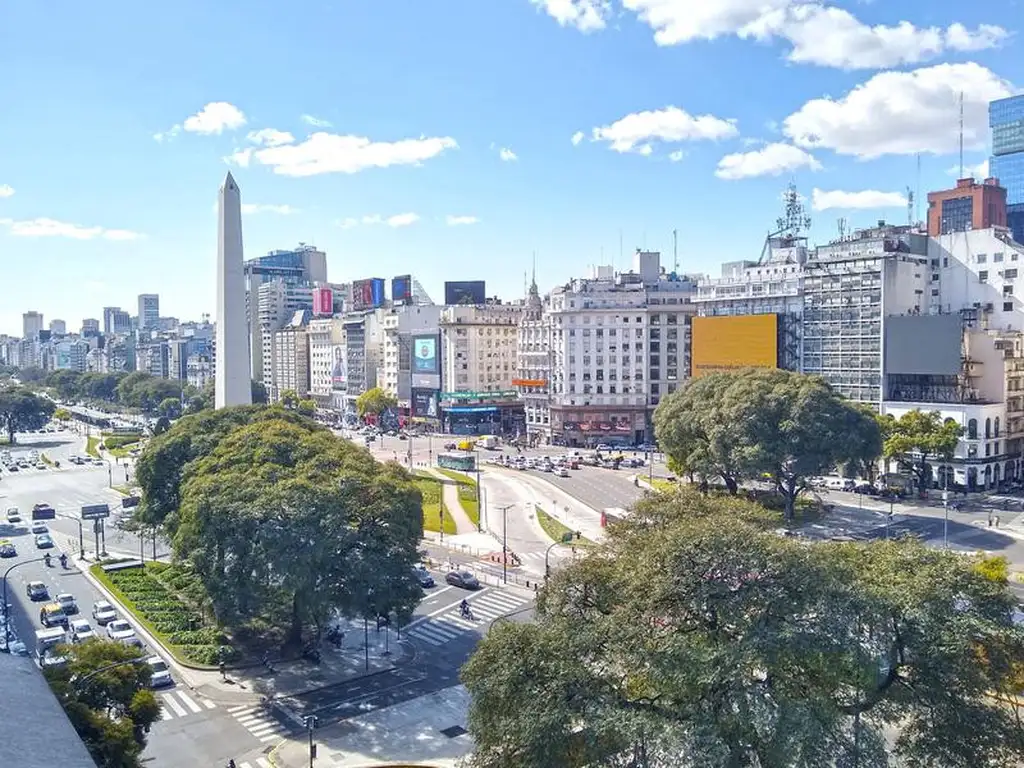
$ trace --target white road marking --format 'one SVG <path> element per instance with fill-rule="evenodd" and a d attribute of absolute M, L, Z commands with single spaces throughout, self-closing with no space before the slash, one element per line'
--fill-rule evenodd
<path fill-rule="evenodd" d="M 233 714 L 247 710 L 252 711 L 250 710 L 255 709 L 249 705 L 241 705 L 237 706 L 234 706 L 227 709 L 228 712 Z"/>
<path fill-rule="evenodd" d="M 202 711 L 201 707 L 183 691 L 178 691 L 178 696 L 194 713 L 198 713 Z"/>
<path fill-rule="evenodd" d="M 216 707 L 216 703 L 208 699 L 201 699 L 204 705 L 208 709 L 212 709 Z"/>
<path fill-rule="evenodd" d="M 185 710 L 177 701 L 174 697 L 168 694 L 166 694 L 161 696 L 161 697 L 165 704 L 173 710 L 178 717 L 183 717 L 187 714 Z"/>

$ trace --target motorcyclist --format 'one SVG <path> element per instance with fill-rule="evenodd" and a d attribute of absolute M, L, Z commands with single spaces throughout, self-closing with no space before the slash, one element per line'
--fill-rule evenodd
<path fill-rule="evenodd" d="M 467 599 L 462 599 L 460 606 L 460 612 L 462 616 L 468 616 L 470 613 L 470 609 Z"/>
<path fill-rule="evenodd" d="M 62 568 L 66 568 L 67 566 L 67 557 L 66 553 L 62 553 L 59 558 Z"/>
<path fill-rule="evenodd" d="M 50 567 L 51 565 L 51 557 L 49 553 L 44 554 L 44 560 L 46 567 Z"/>

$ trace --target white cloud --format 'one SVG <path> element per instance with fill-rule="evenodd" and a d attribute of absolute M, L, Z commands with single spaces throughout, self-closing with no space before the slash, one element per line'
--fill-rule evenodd
<path fill-rule="evenodd" d="M 366 226 L 379 225 L 384 224 L 393 228 L 399 228 L 409 226 L 419 221 L 420 217 L 417 213 L 408 212 L 393 215 L 385 217 L 379 214 L 365 215 L 361 217 L 348 217 L 338 221 L 337 224 L 341 229 L 349 229 L 361 225 Z"/>
<path fill-rule="evenodd" d="M 593 141 L 608 141 L 612 149 L 618 152 L 638 152 L 642 154 L 651 154 L 651 141 L 674 142 L 708 139 L 713 140 L 732 137 L 738 134 L 734 119 L 722 119 L 712 115 L 692 116 L 678 107 L 670 106 L 663 109 L 629 114 L 609 125 L 594 128 L 592 132 Z"/>
<path fill-rule="evenodd" d="M 291 133 L 271 128 L 264 128 L 264 129 L 249 132 L 247 136 L 247 140 L 255 144 L 268 147 L 274 147 L 293 143 L 295 139 Z"/>
<path fill-rule="evenodd" d="M 479 222 L 478 218 L 474 216 L 460 216 L 448 215 L 446 218 L 446 224 L 449 226 L 471 225 Z"/>
<path fill-rule="evenodd" d="M 518 160 L 518 156 L 510 149 L 502 147 L 499 152 L 500 160 L 507 162 L 512 162 Z"/>
<path fill-rule="evenodd" d="M 958 145 L 960 98 L 963 94 L 965 147 L 972 149 L 984 148 L 988 134 L 988 102 L 1014 94 L 1013 87 L 986 68 L 974 63 L 936 65 L 907 72 L 885 72 L 877 74 L 839 99 L 827 97 L 811 100 L 784 120 L 784 133 L 796 144 L 805 148 L 824 148 L 868 160 L 887 154 L 946 153 L 955 151 Z"/>
<path fill-rule="evenodd" d="M 544 10 L 562 26 L 571 26 L 585 33 L 604 29 L 612 11 L 609 0 L 530 0 L 533 5 Z"/>
<path fill-rule="evenodd" d="M 250 165 L 255 149 L 250 147 L 245 149 L 236 150 L 230 155 L 222 159 L 228 164 L 233 164 L 246 169 Z"/>
<path fill-rule="evenodd" d="M 907 204 L 907 199 L 903 194 L 896 192 L 885 192 L 874 190 L 865 190 L 853 192 L 840 190 L 827 191 L 815 188 L 812 192 L 812 210 L 819 211 L 834 209 L 867 209 L 890 208 L 905 208 Z"/>
<path fill-rule="evenodd" d="M 672 162 L 679 162 L 683 160 L 685 156 L 685 152 L 681 150 L 677 150 L 669 153 L 669 160 Z"/>
<path fill-rule="evenodd" d="M 572 145 L 576 146 L 582 142 L 585 137 L 585 133 L 581 131 L 577 131 L 572 135 L 571 139 Z"/>
<path fill-rule="evenodd" d="M 326 120 L 318 118 L 309 114 L 303 114 L 300 119 L 305 123 L 311 126 L 323 128 L 328 127 L 332 127 L 332 123 Z"/>
<path fill-rule="evenodd" d="M 957 22 L 944 30 L 937 27 L 919 28 L 906 21 L 891 26 L 866 24 L 844 9 L 808 0 L 708 0 L 699 3 L 688 0 L 623 0 L 623 5 L 654 30 L 656 44 L 664 46 L 676 45 L 698 40 L 710 40 L 730 34 L 763 41 L 782 40 L 791 44 L 787 57 L 790 61 L 849 69 L 890 67 L 927 60 L 948 50 L 973 51 L 995 47 L 1007 38 L 1007 32 L 999 26 L 982 24 L 973 32 Z"/>
<path fill-rule="evenodd" d="M 153 138 L 158 142 L 162 142 L 166 140 L 170 140 L 176 137 L 181 131 L 181 125 L 175 125 L 166 131 L 160 132 L 153 134 Z"/>
<path fill-rule="evenodd" d="M 371 168 L 382 168 L 397 165 L 416 165 L 449 149 L 458 149 L 458 143 L 452 137 L 423 137 L 392 142 L 375 142 L 365 137 L 316 132 L 303 142 L 257 149 L 252 157 L 260 164 L 270 166 L 276 174 L 297 177 L 302 177 L 328 173 L 352 174 Z"/>
<path fill-rule="evenodd" d="M 196 114 L 189 116 L 182 124 L 184 131 L 206 135 L 218 135 L 227 130 L 233 130 L 243 126 L 248 122 L 243 112 L 232 104 L 225 102 L 209 102 Z"/>
<path fill-rule="evenodd" d="M 9 185 L 5 184 L 0 184 L 0 198 L 9 198 L 15 194 L 15 189 Z"/>
<path fill-rule="evenodd" d="M 957 178 L 973 178 L 983 180 L 989 177 L 990 173 L 989 168 L 989 160 L 986 159 L 976 164 L 965 164 L 962 170 L 964 175 L 961 177 L 961 169 L 959 165 L 951 166 L 947 171 L 948 175 Z"/>
<path fill-rule="evenodd" d="M 141 239 L 144 235 L 124 229 L 108 229 L 98 226 L 86 227 L 79 225 L 42 217 L 28 220 L 15 220 L 8 218 L 0 219 L 0 225 L 7 227 L 11 235 L 23 237 L 60 237 L 79 240 L 85 240 L 104 239 L 114 241 L 128 241 Z"/>
<path fill-rule="evenodd" d="M 775 176 L 802 168 L 807 168 L 813 171 L 821 170 L 821 164 L 812 156 L 799 148 L 783 143 L 772 143 L 754 151 L 743 153 L 735 153 L 724 156 L 719 162 L 715 175 L 721 179 L 732 180 L 769 175 Z"/>

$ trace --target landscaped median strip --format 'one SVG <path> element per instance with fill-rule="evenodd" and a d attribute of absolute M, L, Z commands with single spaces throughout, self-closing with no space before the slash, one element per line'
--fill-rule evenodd
<path fill-rule="evenodd" d="M 577 532 L 557 520 L 535 503 L 535 510 L 538 523 L 545 533 L 552 541 L 562 543 L 570 543 L 575 546 L 589 547 L 594 546 L 594 541 L 581 537 L 577 537 Z M 566 541 L 566 534 L 571 537 L 571 541 Z"/>

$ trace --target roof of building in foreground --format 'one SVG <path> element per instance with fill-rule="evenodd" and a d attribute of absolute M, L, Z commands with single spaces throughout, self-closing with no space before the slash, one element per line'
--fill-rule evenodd
<path fill-rule="evenodd" d="M 39 670 L 30 658 L 0 653 L 0 700 L 7 703 L 0 718 L 0 755 L 18 756 L 12 763 L 0 758 L 0 763 L 21 768 L 52 768 L 55 764 L 63 768 L 96 768 L 96 765 Z"/>

